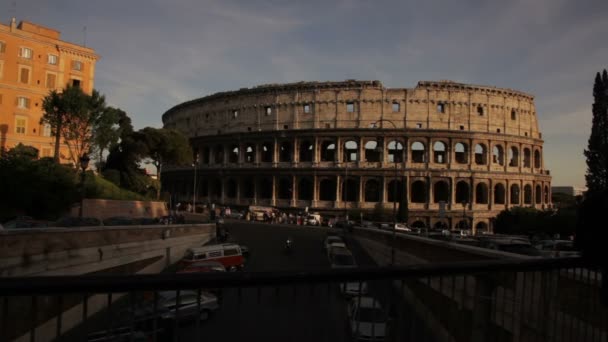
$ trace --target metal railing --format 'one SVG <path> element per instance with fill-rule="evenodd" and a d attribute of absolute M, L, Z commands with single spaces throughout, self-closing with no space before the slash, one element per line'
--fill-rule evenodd
<path fill-rule="evenodd" d="M 142 338 L 155 341 L 215 340 L 315 340 L 338 341 L 346 340 L 433 341 L 605 341 L 608 337 L 608 309 L 600 304 L 601 274 L 578 258 L 506 260 L 443 264 L 426 264 L 403 267 L 338 269 L 307 272 L 254 272 L 109 276 L 98 275 L 24 278 L 5 278 L 0 281 L 0 340 L 48 341 L 53 340 L 97 341 L 136 340 Z M 348 297 L 364 292 L 365 296 Z"/>

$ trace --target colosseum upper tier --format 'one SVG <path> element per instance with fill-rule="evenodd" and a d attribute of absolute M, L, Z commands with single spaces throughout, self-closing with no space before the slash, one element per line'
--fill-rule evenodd
<path fill-rule="evenodd" d="M 188 136 L 197 157 L 196 167 L 167 169 L 162 175 L 164 188 L 186 200 L 196 196 L 198 202 L 238 206 L 256 205 L 273 206 L 290 210 L 307 208 L 321 212 L 359 210 L 394 210 L 393 201 L 409 203 L 409 225 L 456 228 L 465 226 L 480 230 L 491 229 L 492 219 L 502 210 L 516 206 L 543 208 L 550 206 L 550 172 L 544 168 L 542 135 L 539 130 L 533 96 L 516 90 L 443 81 L 420 81 L 415 88 L 385 88 L 381 82 L 348 80 L 343 82 L 307 82 L 265 85 L 215 94 L 180 104 L 167 111 L 162 117 L 165 128 L 177 129 Z"/>

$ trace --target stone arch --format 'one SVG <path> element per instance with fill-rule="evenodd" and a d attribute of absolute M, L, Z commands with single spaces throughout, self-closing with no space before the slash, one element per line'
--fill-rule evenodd
<path fill-rule="evenodd" d="M 542 168 L 541 167 L 541 155 L 539 150 L 537 148 L 534 152 L 534 167 L 538 169 Z"/>
<path fill-rule="evenodd" d="M 308 177 L 303 177 L 299 180 L 298 185 L 298 200 L 312 200 L 313 198 L 313 184 L 312 180 Z"/>
<path fill-rule="evenodd" d="M 487 163 L 487 149 L 485 145 L 486 144 L 478 143 L 475 147 L 475 164 L 480 165 L 486 165 Z"/>
<path fill-rule="evenodd" d="M 535 190 L 535 203 L 537 204 L 541 204 L 542 202 L 542 189 L 541 185 L 536 185 Z"/>
<path fill-rule="evenodd" d="M 469 155 L 468 149 L 468 145 L 462 142 L 459 142 L 455 144 L 455 157 L 456 163 L 461 164 L 467 164 L 468 162 L 468 153 Z"/>
<path fill-rule="evenodd" d="M 513 146 L 511 146 L 511 147 L 509 150 L 509 166 L 511 167 L 515 167 L 519 166 L 519 151 L 517 147 Z"/>
<path fill-rule="evenodd" d="M 287 200 L 291 200 L 293 195 L 293 191 L 292 182 L 291 178 L 280 178 L 278 183 L 277 192 L 277 198 L 280 199 Z"/>
<path fill-rule="evenodd" d="M 510 203 L 519 205 L 520 203 L 520 188 L 518 184 L 512 184 L 510 188 Z"/>
<path fill-rule="evenodd" d="M 314 151 L 314 143 L 310 143 L 312 142 L 308 140 L 304 140 L 300 143 L 299 148 L 299 162 L 311 162 L 313 161 Z"/>
<path fill-rule="evenodd" d="M 434 226 L 433 224 L 433 229 L 444 230 L 449 228 L 446 222 L 442 220 L 435 222 Z"/>
<path fill-rule="evenodd" d="M 291 143 L 287 141 L 284 141 L 280 144 L 279 149 L 279 162 L 292 162 L 293 160 L 293 148 Z"/>
<path fill-rule="evenodd" d="M 436 141 L 433 145 L 433 159 L 434 163 L 443 164 L 447 162 L 446 158 L 447 154 L 446 149 L 446 145 L 444 142 L 440 141 Z"/>
<path fill-rule="evenodd" d="M 255 144 L 251 143 L 246 145 L 245 150 L 244 159 L 246 163 L 255 163 L 256 159 L 256 148 Z"/>
<path fill-rule="evenodd" d="M 424 221 L 420 220 L 417 220 L 413 222 L 412 225 L 413 228 L 426 228 L 426 225 Z"/>
<path fill-rule="evenodd" d="M 254 198 L 255 194 L 255 185 L 253 181 L 252 177 L 248 177 L 242 180 L 242 198 L 247 198 L 251 199 Z"/>
<path fill-rule="evenodd" d="M 222 164 L 224 161 L 224 146 L 222 145 L 216 145 L 215 149 L 214 150 L 214 163 L 217 164 Z"/>
<path fill-rule="evenodd" d="M 364 147 L 365 151 L 365 161 L 370 162 L 380 162 L 381 160 L 381 153 L 379 150 L 379 142 L 375 140 L 370 140 L 365 143 Z"/>
<path fill-rule="evenodd" d="M 237 183 L 234 179 L 230 179 L 227 181 L 226 188 L 226 194 L 228 198 L 236 198 L 237 196 L 237 191 L 238 187 Z"/>
<path fill-rule="evenodd" d="M 475 203 L 478 204 L 488 204 L 488 188 L 487 184 L 482 182 L 483 183 L 479 183 L 476 185 L 475 194 Z"/>
<path fill-rule="evenodd" d="M 411 159 L 413 163 L 422 163 L 426 162 L 426 149 L 425 144 L 419 141 L 414 141 L 411 145 L 411 152 L 412 154 Z"/>
<path fill-rule="evenodd" d="M 259 186 L 258 197 L 261 199 L 271 199 L 272 197 L 273 185 L 272 179 L 266 177 L 259 180 Z"/>
<path fill-rule="evenodd" d="M 497 183 L 494 187 L 494 204 L 505 204 L 505 188 L 503 184 L 501 183 Z"/>
<path fill-rule="evenodd" d="M 478 232 L 488 232 L 488 224 L 485 222 L 483 221 L 481 221 L 477 223 L 475 227 L 477 233 Z"/>
<path fill-rule="evenodd" d="M 416 203 L 426 203 L 427 201 L 427 187 L 426 182 L 421 180 L 417 180 L 412 183 L 411 188 L 411 195 L 410 193 L 411 202 Z"/>
<path fill-rule="evenodd" d="M 331 162 L 335 161 L 336 151 L 336 145 L 334 141 L 323 141 L 321 145 L 321 161 L 326 162 Z"/>
<path fill-rule="evenodd" d="M 468 182 L 462 180 L 457 182 L 456 187 L 456 202 L 459 203 L 469 203 L 471 202 L 470 197 L 470 187 Z"/>
<path fill-rule="evenodd" d="M 319 200 L 324 201 L 335 201 L 336 199 L 336 181 L 335 179 L 325 178 L 327 179 L 322 179 L 319 184 Z"/>
<path fill-rule="evenodd" d="M 468 224 L 468 220 L 466 219 L 462 219 L 461 221 L 460 219 L 456 225 L 456 228 L 464 230 L 468 230 L 469 229 Z"/>
<path fill-rule="evenodd" d="M 222 195 L 222 183 L 220 179 L 214 179 L 212 185 L 212 194 L 214 198 L 220 199 Z"/>
<path fill-rule="evenodd" d="M 388 152 L 388 162 L 393 163 L 397 162 L 398 163 L 403 162 L 403 146 L 404 146 L 401 142 L 397 140 L 394 140 L 389 142 L 387 146 Z"/>
<path fill-rule="evenodd" d="M 531 166 L 531 153 L 530 149 L 526 147 L 523 151 L 523 166 L 527 168 L 530 168 Z"/>
<path fill-rule="evenodd" d="M 353 140 L 349 140 L 344 142 L 343 147 L 343 161 L 346 162 L 355 162 L 359 160 L 359 158 L 358 143 Z"/>
<path fill-rule="evenodd" d="M 240 150 L 239 146 L 234 144 L 235 145 L 231 145 L 229 155 L 229 162 L 232 163 L 237 163 L 239 162 L 239 158 Z"/>
<path fill-rule="evenodd" d="M 381 188 L 379 180 L 375 179 L 371 178 L 373 179 L 369 179 L 365 182 L 364 189 L 364 201 L 367 202 L 380 202 L 381 198 Z"/>
<path fill-rule="evenodd" d="M 263 142 L 261 148 L 261 162 L 268 163 L 273 162 L 274 146 L 275 145 L 271 142 Z"/>
<path fill-rule="evenodd" d="M 530 184 L 526 184 L 525 186 L 524 184 L 524 204 L 532 204 L 532 187 Z"/>
<path fill-rule="evenodd" d="M 403 196 L 403 182 L 399 180 L 395 179 L 392 179 L 387 185 L 386 192 L 387 190 L 387 198 L 388 202 L 395 202 L 395 199 L 399 204 L 402 200 Z"/>
<path fill-rule="evenodd" d="M 357 202 L 359 197 L 359 183 L 357 179 L 351 178 L 350 177 L 342 182 L 342 201 L 349 202 Z"/>
<path fill-rule="evenodd" d="M 445 180 L 440 180 L 436 182 L 435 182 L 433 186 L 433 197 L 434 203 L 438 203 L 441 201 L 443 201 L 447 203 L 450 203 L 450 191 L 449 182 Z"/>
<path fill-rule="evenodd" d="M 502 146 L 503 145 L 494 145 L 493 150 L 493 163 L 498 164 L 502 166 L 504 165 L 504 150 Z"/>
<path fill-rule="evenodd" d="M 549 187 L 546 185 L 545 184 L 544 191 L 544 202 L 545 204 L 549 204 L 550 203 L 549 198 Z"/>

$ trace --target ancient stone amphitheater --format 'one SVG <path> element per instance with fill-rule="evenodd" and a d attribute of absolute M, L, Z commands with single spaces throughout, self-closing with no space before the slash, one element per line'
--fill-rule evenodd
<path fill-rule="evenodd" d="M 516 90 L 443 81 L 422 81 L 414 88 L 386 88 L 378 81 L 349 80 L 342 82 L 307 82 L 265 85 L 215 94 L 180 104 L 167 111 L 162 117 L 165 127 L 179 130 L 188 136 L 197 156 L 196 166 L 187 168 L 168 168 L 162 175 L 164 188 L 185 200 L 192 199 L 195 190 L 198 203 L 216 203 L 235 207 L 251 205 L 272 206 L 289 210 L 301 210 L 306 207 L 313 211 L 341 213 L 347 210 L 371 211 L 383 209 L 391 213 L 394 202 L 408 201 L 410 225 L 432 227 L 472 227 L 477 230 L 491 229 L 493 217 L 507 207 L 526 206 L 542 209 L 550 206 L 550 172 L 544 168 L 542 135 L 539 131 L 533 96 Z"/>

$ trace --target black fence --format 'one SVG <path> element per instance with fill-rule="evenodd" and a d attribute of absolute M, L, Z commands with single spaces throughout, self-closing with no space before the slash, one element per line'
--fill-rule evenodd
<path fill-rule="evenodd" d="M 324 270 L 313 272 L 248 272 L 114 276 L 75 276 L 20 278 L 5 278 L 0 281 L 0 331 L 2 340 L 49 341 L 191 341 L 195 340 L 334 341 L 366 340 L 375 341 L 606 341 L 608 337 L 608 310 L 600 304 L 602 274 L 578 258 L 557 259 L 509 260 L 423 265 L 388 268 L 363 268 Z"/>

